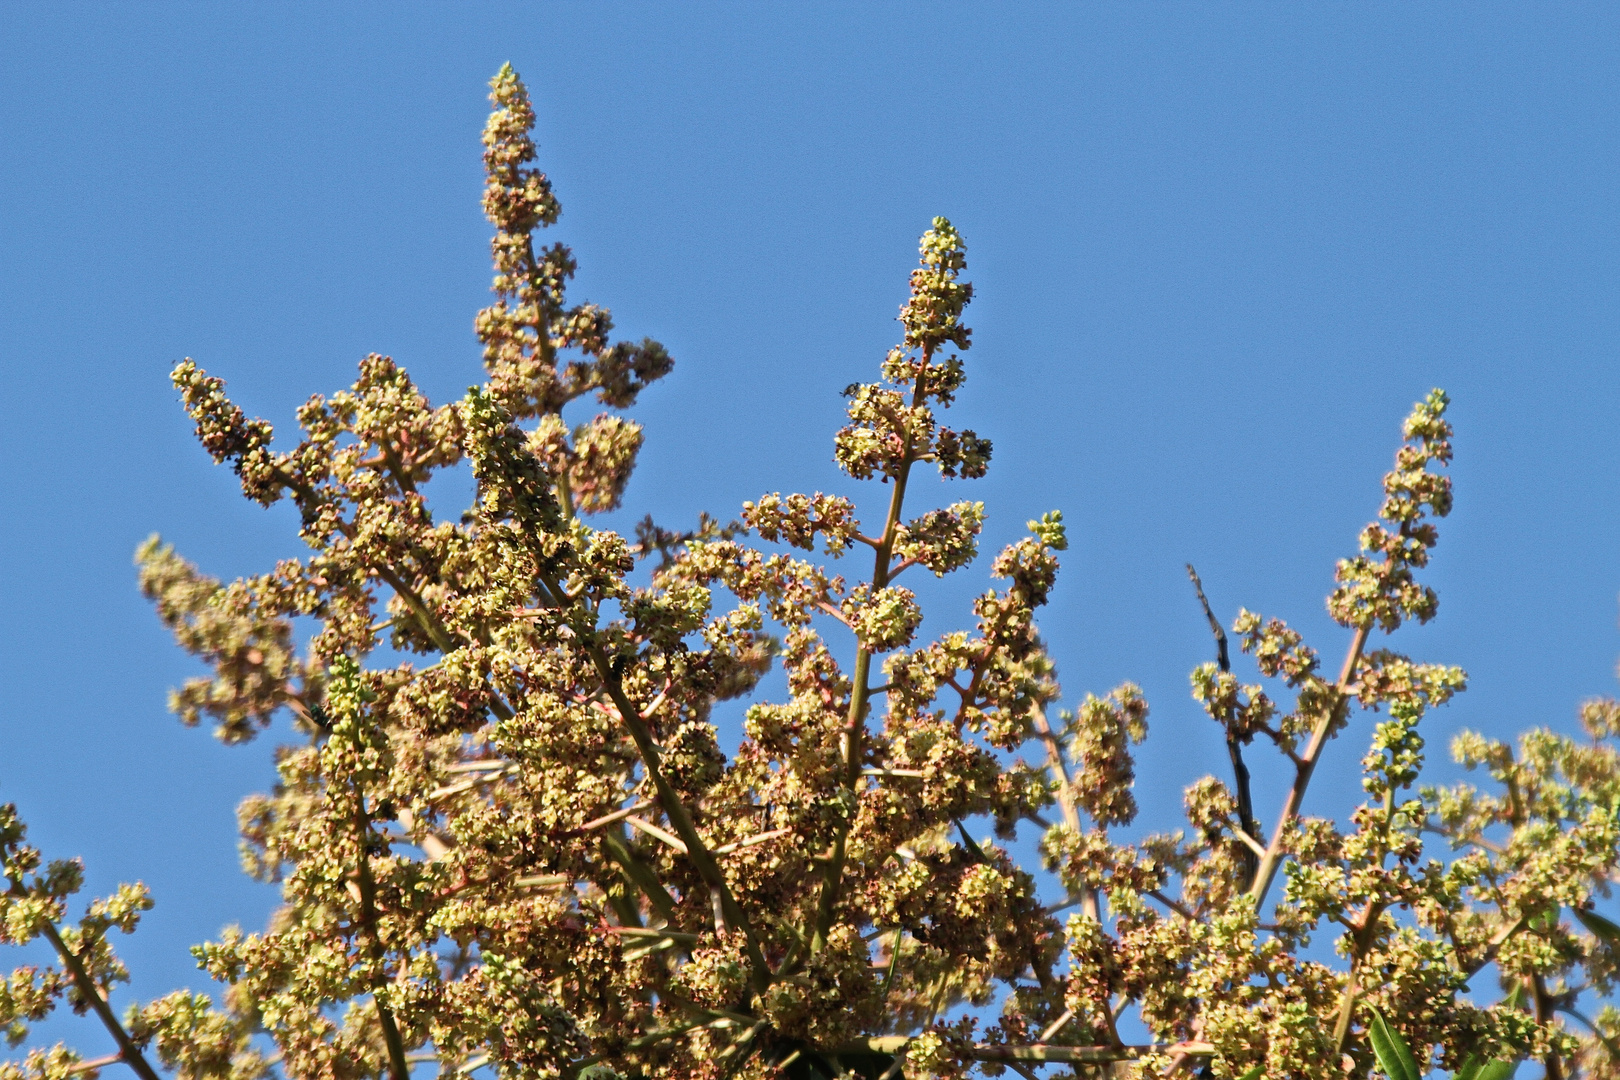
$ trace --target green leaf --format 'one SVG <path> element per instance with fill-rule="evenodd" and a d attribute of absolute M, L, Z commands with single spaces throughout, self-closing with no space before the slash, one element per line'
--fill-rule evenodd
<path fill-rule="evenodd" d="M 1398 1032 L 1389 1027 L 1383 1016 L 1377 1010 L 1373 1010 L 1368 1030 L 1369 1040 L 1381 1069 L 1390 1080 L 1421 1080 L 1424 1075 L 1410 1049 Z"/>
<path fill-rule="evenodd" d="M 1517 1068 L 1517 1062 L 1506 1062 L 1494 1059 L 1483 1063 L 1476 1054 L 1470 1057 L 1453 1075 L 1453 1080 L 1510 1080 Z"/>
<path fill-rule="evenodd" d="M 1585 928 L 1600 940 L 1612 951 L 1620 954 L 1620 927 L 1610 920 L 1592 911 L 1585 911 L 1577 908 L 1573 910 L 1575 916 Z"/>
<path fill-rule="evenodd" d="M 1241 1076 L 1238 1080 L 1263 1080 L 1264 1074 L 1263 1066 L 1257 1065 L 1252 1067 Z"/>

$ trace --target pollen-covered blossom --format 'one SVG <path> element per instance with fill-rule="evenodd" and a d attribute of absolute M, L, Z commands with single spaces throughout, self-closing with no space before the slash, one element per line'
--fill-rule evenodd
<path fill-rule="evenodd" d="M 1436 615 L 1436 593 L 1419 580 L 1451 504 L 1448 400 L 1436 390 L 1413 409 L 1377 521 L 1338 570 L 1328 609 L 1350 638 L 1337 670 L 1284 621 L 1240 610 L 1231 626 L 1242 675 L 1205 597 L 1217 658 L 1192 672 L 1193 695 L 1225 733 L 1232 776 L 1198 780 L 1169 831 L 1138 833 L 1134 748 L 1148 736 L 1148 703 L 1131 683 L 1067 709 L 1036 616 L 1052 599 L 1068 535 L 1055 510 L 989 561 L 993 583 L 929 637 L 928 580 L 974 566 L 987 510 L 980 501 L 917 506 L 923 474 L 970 480 L 987 472 L 991 441 L 941 422 L 968 375 L 966 244 L 948 220 L 934 218 L 878 380 L 847 388 L 848 423 L 832 440 L 837 463 L 880 495 L 772 493 L 686 531 L 645 521 L 632 539 L 588 521 L 627 502 L 642 429 L 620 413 L 673 366 L 657 342 L 617 343 L 607 309 L 566 299 L 574 254 L 534 239 L 561 211 L 536 158 L 527 91 L 504 67 L 484 140 L 497 300 L 475 320 L 488 377 L 460 400 L 434 406 L 390 358 L 366 357 L 353 387 L 300 408 L 301 438 L 286 448 L 189 360 L 172 376 L 207 453 L 236 471 L 250 500 L 295 504 L 308 555 L 225 585 L 154 539 L 139 549 L 140 582 L 164 623 L 209 672 L 174 692 L 174 711 L 232 743 L 250 740 L 285 709 L 299 738 L 278 752 L 275 785 L 240 808 L 245 866 L 281 889 L 282 904 L 265 928 L 228 931 L 194 951 L 219 996 L 180 991 L 115 1016 L 106 995 L 128 975 L 111 946 L 152 903 L 139 885 L 70 912 L 83 873 L 28 846 L 17 811 L 0 807 L 0 944 L 47 939 L 61 966 L 19 968 L 0 987 L 0 1023 L 15 1046 L 59 1001 L 95 1014 L 117 1041 L 118 1058 L 89 1062 L 61 1046 L 0 1067 L 0 1080 L 70 1080 L 116 1066 L 196 1080 L 360 1080 L 373 1077 L 766 1078 L 1173 1075 L 1276 1080 L 1369 1075 L 1382 1042 L 1449 1069 L 1532 1058 L 1555 1080 L 1620 1077 L 1620 1012 L 1600 1004 L 1620 983 L 1620 929 L 1597 912 L 1620 861 L 1620 705 L 1588 703 L 1583 740 L 1539 729 L 1512 745 L 1465 733 L 1452 749 L 1487 785 L 1422 788 L 1426 717 L 1466 686 L 1463 672 L 1372 646 L 1372 637 Z M 1343 818 L 1303 816 L 1304 794 L 1325 755 L 1347 764 L 1361 747 L 1365 802 Z M 478 484 L 472 506 L 440 507 L 425 494 L 432 476 L 464 462 Z M 1289 782 L 1268 830 L 1280 793 L 1253 790 L 1245 754 L 1275 751 Z M 740 743 L 721 745 L 716 706 L 748 696 Z M 1014 842 L 1034 838 L 1041 865 L 1021 866 Z M 760 690 L 773 665 L 785 676 L 780 695 Z M 587 396 L 608 412 L 575 417 Z"/>

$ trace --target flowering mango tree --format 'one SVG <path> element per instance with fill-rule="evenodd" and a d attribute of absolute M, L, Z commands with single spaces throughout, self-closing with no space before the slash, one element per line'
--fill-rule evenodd
<path fill-rule="evenodd" d="M 1461 669 L 1413 660 L 1383 645 L 1402 625 L 1435 617 L 1438 597 L 1420 578 L 1452 501 L 1446 395 L 1431 391 L 1407 416 L 1379 515 L 1336 569 L 1328 609 L 1345 634 L 1328 659 L 1280 619 L 1242 610 L 1227 624 L 1206 605 L 1213 660 L 1192 672 L 1192 693 L 1224 734 L 1230 764 L 1186 790 L 1184 820 L 1139 830 L 1132 749 L 1148 735 L 1148 705 L 1134 685 L 1067 700 L 1036 621 L 1056 582 L 1066 531 L 1056 510 L 988 562 L 991 582 L 971 604 L 975 628 L 926 639 L 912 579 L 977 569 L 984 504 L 917 505 L 912 479 L 927 472 L 971 482 L 990 467 L 991 440 L 943 421 L 969 372 L 965 244 L 943 217 L 923 235 L 896 344 L 869 383 L 848 387 L 848 421 L 832 442 L 842 472 L 882 498 L 874 516 L 843 494 L 771 494 L 683 530 L 646 520 L 631 537 L 589 522 L 621 506 L 643 436 L 623 411 L 674 366 L 662 345 L 615 340 L 608 310 L 567 300 L 573 253 L 535 238 L 560 212 L 535 158 L 529 97 L 509 67 L 497 75 L 484 142 L 496 301 L 476 318 L 487 375 L 460 400 L 434 406 L 389 357 L 367 356 L 352 388 L 303 405 L 297 442 L 283 445 L 189 360 L 172 377 L 206 452 L 235 471 L 249 500 L 296 505 L 309 555 L 225 585 L 153 538 L 138 553 L 140 585 L 178 641 L 207 667 L 171 698 L 180 719 L 240 744 L 289 715 L 297 738 L 278 752 L 275 785 L 239 810 L 247 866 L 282 893 L 269 925 L 195 947 L 220 995 L 178 992 L 116 1015 L 107 995 L 127 974 L 111 945 L 152 903 L 139 884 L 77 908 L 82 868 L 30 848 L 16 808 L 0 809 L 0 942 L 47 941 L 59 964 L 16 969 L 0 989 L 0 1020 L 15 1047 L 59 1003 L 97 1015 L 118 1053 L 90 1061 L 61 1045 L 0 1067 L 3 1080 L 69 1080 L 116 1067 L 192 1080 L 608 1077 L 722 1078 L 1176 1076 L 1236 1078 L 1507 1076 L 1520 1061 L 1551 1079 L 1620 1077 L 1620 1013 L 1603 1003 L 1615 988 L 1620 931 L 1596 911 L 1620 860 L 1620 705 L 1602 700 L 1581 707 L 1583 738 L 1537 729 L 1511 745 L 1464 733 L 1451 748 L 1481 786 L 1423 787 L 1425 716 L 1466 687 Z M 1363 804 L 1323 818 L 1301 812 L 1318 766 L 1341 767 L 1362 747 Z M 446 514 L 423 491 L 435 473 L 470 467 L 477 499 Z M 1252 791 L 1248 759 L 1277 754 L 1290 781 L 1281 792 Z M 719 704 L 749 697 L 739 742 L 723 748 L 713 719 Z M 1019 865 L 1003 844 L 1037 837 L 1041 865 Z M 787 689 L 769 701 L 759 682 L 778 665 Z"/>

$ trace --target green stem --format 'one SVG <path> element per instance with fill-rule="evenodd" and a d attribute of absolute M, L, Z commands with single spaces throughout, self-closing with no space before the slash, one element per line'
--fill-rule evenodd
<path fill-rule="evenodd" d="M 841 740 L 844 770 L 843 783 L 846 790 L 854 792 L 859 784 L 863 756 L 864 722 L 871 695 L 870 677 L 873 653 L 858 644 L 851 699 Z M 846 858 L 849 827 L 845 825 L 837 831 L 828 859 L 811 940 L 811 953 L 818 953 L 824 948 L 833 923 Z M 887 586 L 891 576 L 892 554 L 913 459 L 908 443 L 896 475 L 883 534 L 876 548 L 871 586 L 874 593 Z M 913 401 L 914 406 L 921 399 L 920 377 Z M 927 369 L 929 353 L 925 351 L 922 369 Z"/>
<path fill-rule="evenodd" d="M 894 932 L 891 948 L 891 957 L 880 993 L 881 1003 L 886 1007 L 893 985 L 897 971 L 904 931 L 898 927 Z"/>
<path fill-rule="evenodd" d="M 385 971 L 386 952 L 376 926 L 375 882 L 371 873 L 369 849 L 371 836 L 370 823 L 363 808 L 363 798 L 357 790 L 356 796 L 360 803 L 355 820 L 359 845 L 357 864 L 357 882 L 360 895 L 362 925 L 365 929 L 372 961 Z M 373 988 L 373 998 L 389 1058 L 391 1080 L 411 1080 L 403 1041 L 393 1014 L 377 992 L 379 988 Z"/>
<path fill-rule="evenodd" d="M 1365 954 L 1370 946 L 1370 939 L 1375 932 L 1377 920 L 1382 914 L 1382 905 L 1370 904 L 1362 921 L 1361 927 L 1353 937 L 1351 963 L 1347 984 L 1342 994 L 1334 1034 L 1335 1055 L 1340 1056 L 1344 1054 L 1348 1046 L 1355 1005 L 1359 997 L 1359 973 Z"/>
<path fill-rule="evenodd" d="M 405 583 L 404 579 L 389 567 L 380 563 L 372 563 L 370 568 L 390 586 L 412 611 L 419 624 L 442 653 L 448 654 L 456 650 L 457 644 L 418 593 Z"/>
<path fill-rule="evenodd" d="M 594 608 L 574 628 L 574 633 L 597 672 L 607 693 L 637 749 L 648 777 L 654 784 L 660 806 L 687 850 L 687 856 L 715 899 L 720 913 L 728 924 L 744 933 L 751 967 L 751 981 L 756 991 L 762 992 L 770 983 L 770 974 L 751 922 L 734 897 L 715 857 L 702 838 L 679 795 L 663 773 L 659 749 L 637 708 L 624 691 L 621 676 L 596 640 L 595 613 Z M 557 606 L 564 607 L 565 592 L 556 578 L 542 574 L 541 579 Z"/>
<path fill-rule="evenodd" d="M 603 831 L 602 841 L 610 857 L 619 867 L 626 880 L 645 895 L 658 915 L 668 922 L 674 922 L 675 903 L 663 886 L 652 869 L 635 856 L 621 833 L 616 828 Z M 639 926 L 639 914 L 634 923 Z"/>
<path fill-rule="evenodd" d="M 1559 1006 L 1557 1011 L 1565 1013 L 1575 1019 L 1590 1030 L 1608 1052 L 1611 1062 L 1620 1062 L 1620 1045 L 1613 1039 L 1605 1035 L 1599 1027 L 1588 1017 L 1573 1007 L 1569 1006 Z"/>

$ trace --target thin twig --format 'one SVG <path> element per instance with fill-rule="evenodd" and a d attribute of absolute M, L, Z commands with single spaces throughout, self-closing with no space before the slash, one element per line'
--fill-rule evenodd
<path fill-rule="evenodd" d="M 1183 904 L 1169 897 L 1159 890 L 1151 890 L 1144 894 L 1157 901 L 1176 913 L 1191 921 L 1195 921 L 1196 917 L 1192 911 Z"/>
<path fill-rule="evenodd" d="M 700 935 L 661 928 L 627 927 L 622 926 L 601 926 L 592 928 L 593 932 L 616 935 L 622 937 L 665 939 L 685 944 L 696 944 L 700 939 Z"/>
<path fill-rule="evenodd" d="M 71 1075 L 94 1071 L 122 1062 L 124 1059 L 121 1052 L 99 1058 L 81 1061 L 67 1069 L 66 1072 Z"/>
<path fill-rule="evenodd" d="M 1267 849 L 1246 830 L 1236 826 L 1231 826 L 1232 833 L 1238 839 L 1258 857 L 1264 857 Z"/>
<path fill-rule="evenodd" d="M 511 882 L 514 887 L 549 888 L 571 885 L 576 880 L 573 875 L 561 874 L 552 875 L 535 875 L 516 878 Z"/>
<path fill-rule="evenodd" d="M 575 833 L 587 833 L 622 820 L 635 813 L 652 805 L 648 802 L 643 800 L 632 805 L 612 812 L 592 820 L 569 832 Z"/>
<path fill-rule="evenodd" d="M 1230 711 L 1222 720 L 1226 735 L 1225 739 L 1234 776 L 1237 807 L 1242 830 L 1250 837 L 1259 837 L 1260 831 L 1253 814 L 1250 774 L 1242 755 L 1241 743 L 1235 732 L 1236 718 Z M 1214 615 L 1195 568 L 1188 562 L 1186 568 L 1209 626 L 1216 642 L 1217 664 L 1222 674 L 1230 674 L 1231 669 L 1227 637 L 1221 623 Z M 1264 848 L 1257 854 L 1244 852 L 1245 889 L 1254 880 L 1258 869 L 1258 859 L 1264 857 Z"/>
<path fill-rule="evenodd" d="M 1612 1062 L 1620 1062 L 1620 1046 L 1615 1039 L 1605 1035 L 1595 1023 L 1581 1012 L 1572 1006 L 1560 1005 L 1557 1009 L 1575 1019 L 1589 1029 L 1601 1043 L 1607 1051 Z"/>
<path fill-rule="evenodd" d="M 1069 1008 L 1042 1031 L 1038 1038 L 1037 1042 L 1044 1044 L 1048 1042 L 1075 1016 L 1074 1008 Z"/>
<path fill-rule="evenodd" d="M 717 856 L 727 854 L 766 842 L 792 833 L 792 828 L 785 827 L 753 835 L 744 839 L 716 847 L 713 852 Z"/>
<path fill-rule="evenodd" d="M 650 836 L 664 843 L 673 849 L 684 855 L 689 854 L 689 850 L 686 844 L 679 838 L 665 830 L 635 815 L 629 815 L 626 819 L 627 823 Z"/>

